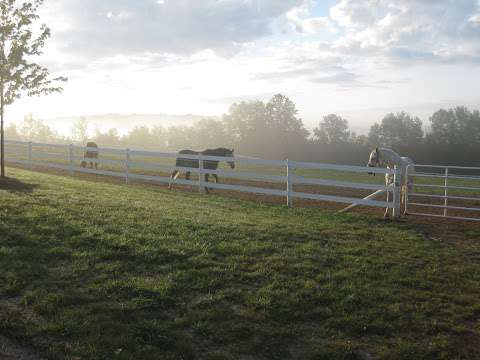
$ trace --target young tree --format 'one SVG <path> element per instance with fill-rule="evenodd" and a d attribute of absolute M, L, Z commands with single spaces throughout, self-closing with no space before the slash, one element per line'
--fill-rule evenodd
<path fill-rule="evenodd" d="M 35 119 L 32 114 L 31 114 L 24 117 L 24 121 L 20 126 L 19 132 L 22 139 L 30 141 L 49 142 L 59 142 L 64 140 L 61 136 L 40 120 Z"/>
<path fill-rule="evenodd" d="M 82 144 L 86 143 L 88 139 L 88 122 L 86 118 L 82 116 L 73 124 L 71 130 L 71 134 L 72 140 Z"/>
<path fill-rule="evenodd" d="M 95 134 L 93 138 L 94 141 L 101 147 L 104 145 L 120 145 L 121 141 L 120 137 L 116 128 L 112 128 L 107 131 L 108 132 L 102 133 L 98 128 L 96 129 L 95 130 Z"/>
<path fill-rule="evenodd" d="M 42 5 L 43 0 L 22 1 L 18 0 L 1 0 L 0 5 L 0 154 L 0 177 L 5 178 L 4 137 L 4 117 L 5 107 L 11 104 L 23 94 L 30 96 L 40 96 L 64 90 L 56 84 L 62 81 L 66 81 L 66 78 L 60 77 L 51 79 L 48 69 L 36 63 L 32 62 L 32 58 L 42 54 L 42 49 L 50 35 L 50 30 L 46 25 L 34 26 L 39 18 L 37 14 L 38 8 Z M 38 33 L 37 37 L 33 33 Z"/>

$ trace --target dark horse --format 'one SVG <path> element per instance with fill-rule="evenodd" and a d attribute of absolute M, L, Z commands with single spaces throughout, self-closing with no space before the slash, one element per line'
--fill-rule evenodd
<path fill-rule="evenodd" d="M 183 150 L 179 152 L 179 154 L 190 155 L 199 155 L 215 157 L 219 157 L 234 158 L 234 149 L 218 148 L 216 149 L 208 149 L 201 152 L 189 150 Z M 189 159 L 178 157 L 176 160 L 176 167 L 181 167 L 197 169 L 199 168 L 199 160 L 193 159 Z M 210 170 L 217 170 L 220 161 L 214 160 L 203 160 L 203 168 Z M 180 171 L 177 169 L 171 174 L 169 188 L 171 188 L 174 180 L 178 178 Z M 190 180 L 191 171 L 186 170 L 186 180 Z M 234 161 L 227 161 L 231 168 L 234 169 L 235 165 Z M 215 173 L 211 175 L 215 178 L 215 183 L 218 183 L 218 177 Z M 206 173 L 205 176 L 205 182 L 208 182 L 210 174 Z M 208 193 L 208 189 L 209 188 L 205 187 L 206 192 Z"/>
<path fill-rule="evenodd" d="M 98 164 L 96 160 L 98 160 L 99 151 L 94 149 L 98 149 L 98 145 L 94 142 L 88 142 L 86 145 L 87 149 L 84 154 L 84 161 L 82 161 L 81 166 L 81 167 L 86 168 L 88 164 L 89 162 L 92 169 L 95 165 L 96 170 L 98 168 Z"/>

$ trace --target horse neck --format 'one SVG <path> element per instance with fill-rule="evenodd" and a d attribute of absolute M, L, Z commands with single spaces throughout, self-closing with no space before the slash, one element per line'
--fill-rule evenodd
<path fill-rule="evenodd" d="M 387 166 L 392 168 L 395 166 L 401 167 L 405 166 L 404 161 L 397 153 L 390 149 L 383 148 L 381 149 L 380 150 L 380 157 Z"/>

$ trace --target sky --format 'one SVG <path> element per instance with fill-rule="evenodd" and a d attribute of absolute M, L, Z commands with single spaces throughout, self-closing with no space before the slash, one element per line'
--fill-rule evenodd
<path fill-rule="evenodd" d="M 52 34 L 40 62 L 49 68 L 54 76 L 61 75 L 70 78 L 62 94 L 39 98 L 23 98 L 8 109 L 11 119 L 18 121 L 31 112 L 37 118 L 48 118 L 109 113 L 145 113 L 192 114 L 219 116 L 227 111 L 233 102 L 256 99 L 267 100 L 276 93 L 286 94 L 295 102 L 307 127 L 312 127 L 327 113 L 337 113 L 347 118 L 355 131 L 362 132 L 388 112 L 406 110 L 427 120 L 429 115 L 439 108 L 465 104 L 472 107 L 480 107 L 480 0 L 100 0 L 47 0 L 41 10 L 41 20 L 51 28 Z"/>

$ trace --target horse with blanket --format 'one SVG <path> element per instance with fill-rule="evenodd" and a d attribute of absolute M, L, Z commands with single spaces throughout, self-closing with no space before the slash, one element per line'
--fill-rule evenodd
<path fill-rule="evenodd" d="M 179 152 L 179 155 L 198 155 L 214 157 L 224 157 L 230 159 L 234 157 L 234 149 L 218 148 L 216 149 L 208 149 L 204 151 L 183 150 Z M 176 168 L 171 175 L 170 180 L 169 188 L 172 188 L 173 182 L 177 179 L 180 174 L 180 170 L 178 168 L 182 168 L 199 169 L 199 159 L 190 159 L 179 156 L 176 160 Z M 217 170 L 220 161 L 216 160 L 202 160 L 203 169 L 210 170 Z M 235 167 L 235 162 L 231 160 L 227 160 L 226 161 L 233 170 Z M 186 170 L 186 180 L 190 180 L 191 171 Z M 208 183 L 210 173 L 204 174 L 206 183 Z M 211 174 L 215 179 L 215 183 L 218 183 L 218 178 L 217 174 Z M 205 187 L 207 194 L 209 188 Z"/>
<path fill-rule="evenodd" d="M 95 169 L 98 169 L 98 155 L 99 157 L 98 145 L 94 142 L 88 142 L 86 145 L 86 150 L 84 154 L 84 159 L 81 164 L 81 168 L 86 168 L 89 163 L 91 168 L 95 167 Z"/>

